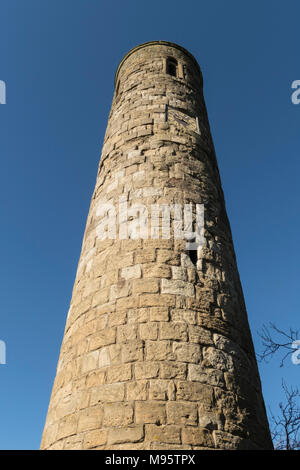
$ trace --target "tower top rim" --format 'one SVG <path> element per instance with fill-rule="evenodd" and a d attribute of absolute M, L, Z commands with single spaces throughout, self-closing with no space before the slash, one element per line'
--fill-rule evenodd
<path fill-rule="evenodd" d="M 128 51 L 120 62 L 116 70 L 115 75 L 114 85 L 116 86 L 117 80 L 118 75 L 121 67 L 128 57 L 138 50 L 142 48 L 154 45 L 163 45 L 175 48 L 183 52 L 191 58 L 198 69 L 201 76 L 201 70 L 199 65 L 196 59 L 195 58 L 188 50 L 181 46 L 175 43 L 167 41 L 163 41 L 159 40 L 161 41 L 149 41 L 136 46 Z"/>

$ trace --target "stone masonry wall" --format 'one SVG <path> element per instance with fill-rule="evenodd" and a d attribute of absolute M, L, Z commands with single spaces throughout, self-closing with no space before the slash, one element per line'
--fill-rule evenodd
<path fill-rule="evenodd" d="M 235 257 L 203 95 L 201 71 L 194 58 L 182 48 L 171 43 L 158 41 L 137 47 L 124 58 L 116 74 L 116 87 L 103 146 L 98 175 L 87 221 L 79 264 L 41 446 L 45 449 L 266 449 L 272 447 L 259 378 Z M 101 218 L 101 204 L 113 203 L 119 216 L 119 202 L 129 205 L 142 203 L 150 210 L 151 204 L 205 204 L 205 245 L 195 260 L 186 249 L 186 240 L 168 239 L 99 239 L 99 222 Z M 170 56 L 178 61 L 176 77 L 167 73 L 167 61 Z"/>

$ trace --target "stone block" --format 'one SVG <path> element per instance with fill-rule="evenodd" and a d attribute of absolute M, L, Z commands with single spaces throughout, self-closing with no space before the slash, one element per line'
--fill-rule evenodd
<path fill-rule="evenodd" d="M 186 343 L 180 342 L 176 343 L 173 343 L 173 351 L 176 356 L 177 360 L 181 362 L 194 363 L 198 363 L 201 359 L 201 350 L 199 345 L 191 343 L 185 342 Z"/>
<path fill-rule="evenodd" d="M 127 280 L 132 279 L 137 279 L 141 277 L 141 265 L 139 264 L 136 265 L 127 267 L 121 269 L 121 277 Z"/>
<path fill-rule="evenodd" d="M 107 383 L 121 382 L 129 380 L 132 378 L 131 368 L 131 364 L 122 364 L 120 365 L 112 366 L 108 368 L 107 373 Z"/>
<path fill-rule="evenodd" d="M 155 279 L 139 279 L 133 281 L 133 293 L 134 295 L 142 293 L 157 293 L 159 290 L 159 281 Z"/>
<path fill-rule="evenodd" d="M 143 267 L 143 277 L 146 278 L 170 278 L 171 276 L 171 269 L 169 265 L 163 264 L 152 263 L 150 264 L 145 264 Z"/>
<path fill-rule="evenodd" d="M 147 342 L 146 340 L 146 360 L 148 361 L 152 361 L 152 360 L 156 361 L 167 360 L 175 360 L 175 355 L 172 349 L 172 342 L 170 341 L 152 341 L 148 340 Z"/>
<path fill-rule="evenodd" d="M 162 361 L 160 367 L 160 377 L 163 379 L 169 379 L 173 378 L 182 379 L 186 378 L 187 372 L 187 364 L 175 362 L 170 362 Z"/>
<path fill-rule="evenodd" d="M 188 297 L 194 297 L 195 292 L 194 285 L 191 283 L 185 281 L 179 280 L 162 279 L 161 284 L 161 290 L 162 294 L 171 294 L 182 295 Z"/>
<path fill-rule="evenodd" d="M 155 322 L 151 322 L 149 323 L 142 323 L 139 328 L 140 338 L 143 340 L 156 340 L 158 336 L 158 324 Z"/>
<path fill-rule="evenodd" d="M 117 327 L 117 343 L 121 343 L 134 341 L 137 340 L 137 326 L 134 324 L 128 324 L 126 325 L 121 325 Z"/>
<path fill-rule="evenodd" d="M 208 430 L 199 428 L 183 428 L 182 435 L 182 442 L 185 444 L 191 444 L 197 446 L 212 448 L 214 448 L 214 442 L 212 434 L 212 432 Z"/>
<path fill-rule="evenodd" d="M 90 341 L 89 346 L 90 351 L 115 343 L 116 339 L 116 332 L 115 328 L 108 328 L 94 334 L 90 337 Z"/>
<path fill-rule="evenodd" d="M 225 387 L 224 375 L 222 371 L 215 369 L 207 369 L 203 368 L 202 364 L 188 364 L 188 379 L 192 381 L 197 381 L 214 386 Z"/>
<path fill-rule="evenodd" d="M 122 346 L 121 359 L 123 363 L 139 361 L 143 361 L 143 342 L 141 341 L 132 341 L 129 343 L 123 344 Z"/>
<path fill-rule="evenodd" d="M 153 322 L 157 321 L 160 322 L 168 321 L 169 319 L 169 308 L 167 307 L 150 307 L 149 309 L 150 321 Z"/>
<path fill-rule="evenodd" d="M 101 426 L 102 422 L 103 414 L 103 410 L 102 405 L 96 405 L 98 406 L 93 406 L 85 409 L 80 412 L 77 431 L 78 433 L 98 428 Z"/>
<path fill-rule="evenodd" d="M 124 427 L 130 425 L 133 421 L 133 408 L 132 404 L 126 403 L 105 403 L 104 406 L 103 422 L 103 426 L 108 427 L 119 427 L 117 426 Z"/>
<path fill-rule="evenodd" d="M 152 362 L 137 362 L 134 367 L 135 367 L 135 375 L 136 379 L 140 379 L 151 378 L 157 377 L 159 372 L 159 363 L 154 362 L 150 361 Z"/>
<path fill-rule="evenodd" d="M 143 439 L 144 433 L 143 425 L 139 425 L 135 426 L 122 428 L 109 429 L 108 432 L 108 440 L 107 442 L 109 445 L 114 444 L 120 444 L 130 442 L 128 443 L 133 443 L 141 441 Z"/>
<path fill-rule="evenodd" d="M 167 403 L 167 420 L 168 424 L 175 424 L 179 425 L 181 424 L 187 426 L 197 426 L 197 407 L 196 403 L 192 403 L 179 401 L 172 401 Z"/>
<path fill-rule="evenodd" d="M 168 425 L 161 425 L 159 426 L 155 424 L 146 424 L 145 429 L 145 437 L 147 442 L 173 444 L 181 444 L 180 430 L 180 426 Z"/>
<path fill-rule="evenodd" d="M 207 385 L 201 384 L 202 383 L 183 381 L 177 382 L 177 392 L 176 394 L 177 400 L 188 401 L 199 401 L 203 404 L 208 406 L 212 406 L 214 401 L 213 392 L 213 388 Z"/>
<path fill-rule="evenodd" d="M 168 396 L 168 391 L 169 383 L 171 383 L 167 380 L 155 379 L 157 380 L 150 380 L 149 393 L 149 400 L 167 400 Z"/>
<path fill-rule="evenodd" d="M 58 430 L 56 437 L 57 441 L 65 437 L 75 434 L 77 430 L 78 419 L 78 415 L 74 414 L 72 414 L 63 418 L 60 422 Z"/>
<path fill-rule="evenodd" d="M 141 402 L 137 401 L 135 405 L 135 409 L 136 423 L 139 424 L 149 423 L 153 423 L 158 425 L 165 424 L 166 420 L 166 414 L 165 403 L 162 403 L 150 401 L 143 401 Z"/>
<path fill-rule="evenodd" d="M 107 431 L 102 429 L 97 429 L 88 432 L 84 434 L 83 448 L 86 449 L 90 449 L 106 444 L 107 438 Z"/>
<path fill-rule="evenodd" d="M 187 329 L 186 324 L 178 322 L 161 322 L 160 325 L 160 339 L 164 340 L 166 339 L 182 341 L 187 341 Z"/>
<path fill-rule="evenodd" d="M 110 402 L 118 402 L 123 401 L 125 393 L 124 383 L 114 383 L 112 384 L 106 384 L 96 387 L 91 390 L 91 396 L 90 405 L 92 406 L 99 403 Z"/>
<path fill-rule="evenodd" d="M 127 398 L 129 401 L 132 400 L 146 400 L 147 398 L 147 381 L 145 380 L 140 380 L 132 382 L 128 382 L 127 387 Z"/>

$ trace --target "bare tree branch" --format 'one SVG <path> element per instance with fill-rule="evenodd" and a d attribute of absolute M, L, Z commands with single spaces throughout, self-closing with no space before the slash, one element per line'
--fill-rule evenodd
<path fill-rule="evenodd" d="M 271 432 L 274 448 L 278 450 L 300 450 L 300 407 L 299 405 L 300 393 L 298 388 L 292 387 L 289 388 L 282 379 L 282 387 L 285 397 L 285 401 L 279 403 L 279 415 L 275 416 L 270 409 Z M 267 362 L 278 353 L 282 353 L 279 367 L 283 367 L 285 360 L 295 352 L 295 341 L 299 340 L 299 331 L 290 328 L 288 332 L 282 330 L 271 322 L 268 327 L 264 324 L 261 331 L 258 333 L 262 341 L 263 351 L 257 355 L 259 360 Z"/>
<path fill-rule="evenodd" d="M 278 352 L 282 352 L 284 353 L 281 359 L 280 367 L 283 367 L 284 363 L 288 356 L 292 354 L 296 350 L 291 346 L 295 341 L 299 339 L 299 330 L 294 330 L 290 328 L 288 333 L 280 329 L 274 324 L 270 322 L 269 327 L 263 324 L 262 330 L 258 334 L 262 341 L 263 348 L 262 352 L 257 354 L 259 361 L 263 361 L 267 362 Z M 272 333 L 269 331 L 272 330 Z"/>
<path fill-rule="evenodd" d="M 274 444 L 274 448 L 277 450 L 300 450 L 300 409 L 299 402 L 300 394 L 298 388 L 288 388 L 285 382 L 282 380 L 282 386 L 285 396 L 285 403 L 279 403 L 280 414 L 276 417 L 270 410 L 271 418 L 271 433 Z"/>

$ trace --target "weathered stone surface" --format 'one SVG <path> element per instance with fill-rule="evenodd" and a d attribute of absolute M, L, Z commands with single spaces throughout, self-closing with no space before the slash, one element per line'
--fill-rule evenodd
<path fill-rule="evenodd" d="M 155 380 L 150 380 L 149 389 L 149 399 L 152 400 L 167 400 L 168 398 L 168 393 L 170 382 L 167 380 L 161 380 L 157 379 Z"/>
<path fill-rule="evenodd" d="M 153 378 L 158 376 L 159 372 L 159 363 L 156 363 L 151 361 L 149 362 L 137 362 L 135 365 L 135 375 L 136 379 Z"/>
<path fill-rule="evenodd" d="M 131 342 L 122 346 L 122 351 L 121 355 L 122 359 L 122 362 L 126 363 L 127 362 L 132 362 L 139 361 L 143 360 L 143 343 L 140 341 L 131 341 Z"/>
<path fill-rule="evenodd" d="M 117 70 L 114 96 L 103 144 L 98 175 L 88 217 L 50 404 L 41 445 L 41 449 L 133 449 L 267 449 L 272 447 L 255 358 L 233 247 L 213 144 L 203 96 L 201 71 L 194 58 L 180 46 L 162 41 L 154 41 L 137 47 L 126 56 Z M 193 252 L 188 251 L 181 230 L 190 230 L 195 221 L 196 204 L 204 204 L 204 246 Z M 183 204 L 192 204 L 193 224 L 183 219 Z M 171 74 L 170 57 L 175 60 Z"/>
<path fill-rule="evenodd" d="M 189 324 L 196 324 L 196 311 L 190 310 L 186 309 L 172 309 L 171 312 L 171 319 L 174 321 L 181 321 L 185 322 Z"/>
<path fill-rule="evenodd" d="M 155 442 L 171 444 L 180 444 L 181 440 L 180 435 L 180 429 L 178 426 L 170 425 L 166 425 L 160 426 L 153 424 L 145 425 L 146 429 L 146 438 L 147 442 Z"/>
<path fill-rule="evenodd" d="M 121 277 L 127 280 L 130 279 L 137 279 L 141 277 L 141 265 L 137 264 L 137 265 L 126 267 L 121 269 Z"/>
<path fill-rule="evenodd" d="M 109 328 L 96 333 L 90 337 L 90 350 L 93 350 L 101 348 L 100 347 L 115 343 L 116 337 L 116 333 L 115 329 Z"/>
<path fill-rule="evenodd" d="M 194 295 L 194 285 L 191 283 L 184 281 L 175 279 L 177 280 L 162 279 L 161 290 L 162 294 L 173 294 L 182 295 L 188 297 L 193 297 Z"/>
<path fill-rule="evenodd" d="M 214 448 L 214 443 L 212 435 L 210 431 L 205 429 L 199 428 L 193 429 L 195 428 L 184 428 L 182 434 L 182 440 L 183 444 L 189 444 L 211 448 Z"/>
<path fill-rule="evenodd" d="M 124 383 L 116 383 L 114 384 L 100 385 L 99 387 L 95 387 L 91 392 L 91 399 L 90 404 L 93 405 L 97 403 L 110 402 L 118 402 L 124 399 Z"/>
<path fill-rule="evenodd" d="M 144 278 L 167 278 L 171 277 L 171 270 L 170 266 L 164 264 L 160 264 L 152 263 L 150 264 L 145 264 L 143 267 L 143 274 Z"/>
<path fill-rule="evenodd" d="M 86 377 L 86 380 L 84 385 L 88 390 L 90 387 L 94 387 L 105 383 L 105 372 L 101 370 L 96 370 L 98 371 L 92 372 Z"/>
<path fill-rule="evenodd" d="M 135 280 L 133 283 L 133 294 L 146 293 L 157 293 L 159 290 L 159 281 L 155 279 L 138 279 L 140 280 Z"/>
<path fill-rule="evenodd" d="M 85 431 L 94 429 L 99 428 L 102 423 L 103 413 L 103 409 L 101 405 L 91 407 L 81 411 L 79 417 L 77 432 L 79 433 Z"/>
<path fill-rule="evenodd" d="M 149 320 L 154 322 L 157 321 L 168 321 L 169 319 L 169 311 L 168 307 L 151 307 L 149 310 L 150 316 Z"/>
<path fill-rule="evenodd" d="M 192 401 L 199 401 L 203 404 L 207 404 L 209 406 L 213 406 L 213 389 L 206 385 L 195 382 L 181 381 L 177 383 L 177 400 Z"/>
<path fill-rule="evenodd" d="M 129 342 L 136 340 L 137 340 L 137 326 L 134 324 L 129 324 L 127 325 L 122 325 L 118 326 L 117 331 L 117 341 L 118 343 Z"/>
<path fill-rule="evenodd" d="M 124 402 L 126 403 L 107 403 L 104 405 L 103 426 L 108 427 L 127 426 L 133 422 L 133 407 L 131 404 Z"/>
<path fill-rule="evenodd" d="M 185 364 L 180 363 L 176 362 L 167 362 L 165 361 L 161 363 L 160 370 L 160 374 L 161 378 L 165 379 L 169 379 L 174 378 L 182 379 L 186 378 L 187 372 L 187 365 Z"/>
<path fill-rule="evenodd" d="M 97 350 L 95 351 L 93 351 L 83 357 L 82 362 L 82 373 L 86 373 L 90 371 L 98 368 L 99 355 L 99 351 Z"/>
<path fill-rule="evenodd" d="M 192 381 L 197 381 L 214 386 L 224 387 L 225 385 L 224 375 L 223 372 L 215 369 L 203 369 L 202 365 L 196 364 L 189 364 L 188 369 L 188 379 Z"/>
<path fill-rule="evenodd" d="M 232 434 L 221 431 L 214 431 L 213 434 L 216 448 L 223 449 L 229 449 L 227 450 L 237 449 L 237 450 L 242 448 L 242 444 L 243 439 L 237 436 L 232 435 Z"/>
<path fill-rule="evenodd" d="M 107 371 L 107 381 L 108 383 L 117 382 L 127 381 L 131 379 L 132 375 L 131 368 L 131 364 L 121 364 L 123 365 L 118 365 L 110 367 Z"/>
<path fill-rule="evenodd" d="M 149 323 L 145 323 L 141 324 L 139 330 L 140 334 L 140 338 L 143 340 L 156 340 L 158 336 L 158 324 L 155 322 L 151 322 Z"/>
<path fill-rule="evenodd" d="M 185 324 L 184 323 L 168 322 L 161 322 L 160 325 L 160 337 L 162 340 L 169 339 L 174 340 L 187 341 L 187 329 Z"/>
<path fill-rule="evenodd" d="M 203 366 L 207 367 L 211 367 L 215 369 L 219 369 L 223 371 L 233 372 L 234 366 L 233 359 L 231 355 L 223 351 L 210 347 L 203 350 Z"/>
<path fill-rule="evenodd" d="M 146 323 L 149 319 L 149 308 L 137 308 L 135 309 L 131 309 L 127 311 L 127 318 L 128 324 L 135 323 L 133 324 L 140 323 Z"/>
<path fill-rule="evenodd" d="M 89 449 L 106 444 L 107 438 L 107 430 L 99 429 L 98 429 L 85 433 L 84 438 L 84 447 L 85 449 Z"/>
<path fill-rule="evenodd" d="M 199 407 L 199 426 L 203 428 L 209 429 L 210 431 L 216 429 L 223 429 L 224 425 L 224 416 L 220 413 L 213 411 L 208 411 L 205 406 L 204 404 L 204 406 L 200 404 Z"/>
<path fill-rule="evenodd" d="M 83 435 L 81 434 L 82 435 L 78 434 L 80 435 L 76 435 L 68 437 L 64 440 L 63 446 L 63 450 L 82 450 L 83 439 Z"/>
<path fill-rule="evenodd" d="M 151 361 L 160 360 L 158 361 L 165 360 L 171 360 L 175 359 L 175 355 L 172 350 L 172 342 L 170 341 L 146 341 L 146 360 Z"/>
<path fill-rule="evenodd" d="M 138 380 L 140 381 L 129 382 L 127 385 L 127 399 L 131 401 L 134 400 L 146 400 L 147 398 L 147 381 L 143 380 Z"/>
<path fill-rule="evenodd" d="M 134 443 L 142 440 L 144 433 L 143 427 L 142 425 L 138 425 L 133 427 L 119 428 L 113 428 L 108 431 L 108 444 L 120 444 L 129 442 Z"/>
<path fill-rule="evenodd" d="M 162 403 L 150 401 L 144 401 L 140 402 L 136 402 L 135 414 L 136 416 L 136 423 L 141 424 L 148 423 L 152 423 L 160 425 L 161 424 L 165 424 L 166 420 L 166 414 L 165 403 Z"/>
<path fill-rule="evenodd" d="M 184 343 L 178 342 L 180 343 L 173 343 L 173 349 L 177 359 L 180 362 L 197 363 L 200 361 L 201 357 L 201 350 L 199 345 L 190 343 Z"/>
<path fill-rule="evenodd" d="M 78 416 L 76 414 L 72 414 L 63 418 L 60 422 L 57 434 L 56 436 L 57 440 L 59 440 L 64 437 L 70 436 L 75 434 L 77 429 L 78 420 Z"/>
<path fill-rule="evenodd" d="M 167 417 L 168 423 L 173 424 L 177 424 L 190 425 L 197 426 L 197 405 L 193 403 L 187 402 L 175 401 L 173 402 L 167 402 Z"/>
<path fill-rule="evenodd" d="M 203 345 L 211 345 L 213 344 L 212 335 L 210 331 L 196 325 L 190 325 L 189 328 L 189 339 L 191 342 Z"/>

